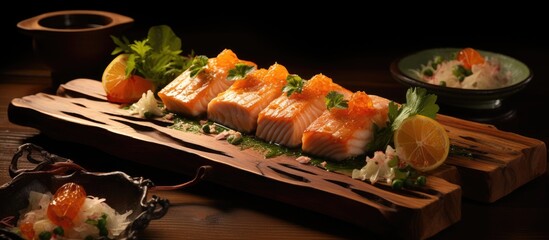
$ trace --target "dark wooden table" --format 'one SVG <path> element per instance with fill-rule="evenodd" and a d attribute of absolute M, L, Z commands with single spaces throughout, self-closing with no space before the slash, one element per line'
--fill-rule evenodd
<path fill-rule="evenodd" d="M 170 200 L 172 204 L 166 216 L 158 220 L 154 220 L 141 235 L 143 239 L 360 239 L 368 237 L 379 237 L 365 230 L 324 215 L 207 182 L 202 182 L 188 189 L 154 193 Z M 8 167 L 16 147 L 24 143 L 34 143 L 53 153 L 70 158 L 90 171 L 106 171 L 121 170 L 132 176 L 144 176 L 159 185 L 171 185 L 186 181 L 188 177 L 119 159 L 84 145 L 52 139 L 34 129 L 10 123 L 7 114 L 7 106 L 13 98 L 50 91 L 50 71 L 30 56 L 26 61 L 4 68 L 0 80 L 0 185 L 9 182 Z M 546 174 L 513 191 L 514 192 L 492 204 L 481 203 L 463 199 L 462 219 L 436 235 L 433 239 L 462 239 L 474 233 L 477 238 L 516 239 L 549 239 L 547 223 L 549 196 L 548 178 Z M 536 53 L 532 52 L 520 57 L 529 62 L 537 75 L 526 90 L 504 102 L 504 108 L 493 111 L 472 113 L 442 106 L 441 112 L 447 114 L 493 124 L 500 129 L 539 139 L 548 144 L 549 135 L 546 123 L 540 115 L 543 109 L 540 105 L 547 85 L 546 81 L 547 72 L 538 61 Z M 399 99 L 406 89 L 391 78 L 386 67 L 377 66 L 390 61 L 392 55 L 376 59 L 365 59 L 363 63 L 370 68 L 327 68 L 328 73 L 348 88 L 355 90 L 361 89 L 384 96 Z M 295 71 L 305 74 L 318 70 L 299 68 Z"/>
<path fill-rule="evenodd" d="M 304 39 L 287 38 L 270 33 L 257 36 L 246 32 L 230 31 L 204 24 L 211 29 L 186 28 L 184 23 L 171 19 L 174 27 L 179 30 L 185 46 L 191 46 L 198 53 L 212 56 L 224 48 L 232 48 L 241 58 L 257 60 L 258 65 L 267 66 L 276 61 L 286 66 L 291 72 L 307 77 L 317 73 L 323 73 L 350 90 L 361 90 L 402 102 L 407 89 L 392 79 L 389 72 L 389 64 L 396 58 L 410 52 L 432 47 L 466 47 L 474 37 L 457 40 L 447 36 L 438 36 L 437 43 L 425 41 L 419 44 L 411 44 L 406 37 L 396 34 L 384 37 L 376 36 L 352 39 L 348 43 L 339 39 L 341 35 L 329 34 L 313 29 L 305 30 Z M 164 218 L 153 221 L 141 235 L 142 239 L 374 239 L 381 238 L 363 229 L 324 215 L 207 182 L 203 182 L 188 189 L 154 193 L 169 200 L 172 204 Z M 30 38 L 20 38 L 12 43 L 19 48 L 7 49 L 9 58 L 3 58 L 0 68 L 0 185 L 9 182 L 8 168 L 16 148 L 24 143 L 34 143 L 55 154 L 69 158 L 91 171 L 105 172 L 119 170 L 133 176 L 141 176 L 150 179 L 158 185 L 173 185 L 189 180 L 186 176 L 117 158 L 93 148 L 75 143 L 53 139 L 32 128 L 16 125 L 10 122 L 7 115 L 7 109 L 11 99 L 43 92 L 53 92 L 51 72 L 32 56 Z M 538 139 L 549 145 L 549 128 L 544 117 L 548 105 L 547 94 L 549 87 L 548 48 L 542 44 L 544 38 L 534 37 L 526 39 L 511 36 L 503 41 L 496 35 L 473 41 L 478 48 L 501 52 L 521 60 L 530 66 L 534 73 L 534 79 L 525 90 L 507 99 L 499 109 L 486 111 L 463 110 L 441 105 L 440 113 L 493 125 L 499 129 Z M 463 239 L 472 237 L 480 239 L 549 239 L 549 178 L 547 173 L 492 204 L 488 204 L 462 199 L 462 217 L 460 221 L 435 235 L 433 239 Z M 20 20 L 60 6 L 42 4 L 23 13 Z M 137 13 L 121 3 L 113 7 L 115 11 L 137 17 Z M 152 18 L 143 24 L 156 24 L 168 18 Z M 283 26 L 269 24 L 271 30 L 281 30 Z M 433 35 L 422 36 L 418 41 L 430 39 Z M 266 27 L 262 23 L 256 22 L 252 27 Z M 286 32 L 297 33 L 297 27 Z M 9 26 L 14 26 L 14 22 L 8 22 Z M 233 19 L 229 23 L 239 22 Z M 142 31 L 135 35 L 141 36 Z"/>

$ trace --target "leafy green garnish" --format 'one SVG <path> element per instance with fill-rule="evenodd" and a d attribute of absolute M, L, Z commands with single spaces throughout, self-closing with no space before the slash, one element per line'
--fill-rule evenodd
<path fill-rule="evenodd" d="M 247 74 L 251 73 L 255 68 L 255 66 L 251 65 L 247 65 L 243 63 L 237 63 L 233 69 L 229 70 L 228 76 L 227 79 L 231 81 L 237 80 L 245 78 Z"/>
<path fill-rule="evenodd" d="M 99 235 L 102 236 L 108 236 L 107 221 L 107 216 L 106 214 L 102 214 L 100 218 L 93 220 L 95 219 L 88 219 L 85 221 L 86 223 L 97 227 L 99 231 Z"/>
<path fill-rule="evenodd" d="M 326 106 L 328 110 L 332 110 L 330 109 L 335 108 L 344 109 L 348 107 L 348 100 L 346 100 L 344 99 L 344 95 L 335 91 L 331 91 L 326 95 L 325 100 Z"/>
<path fill-rule="evenodd" d="M 466 77 L 472 75 L 472 71 L 468 69 L 467 69 L 462 65 L 457 65 L 453 68 L 452 72 L 455 77 L 458 78 L 459 82 L 462 82 L 465 78 Z"/>
<path fill-rule="evenodd" d="M 282 91 L 287 94 L 288 97 L 292 95 L 295 92 L 301 93 L 303 89 L 304 84 L 304 80 L 299 76 L 295 74 L 291 74 L 286 77 L 287 84 L 283 87 Z"/>
<path fill-rule="evenodd" d="M 201 56 L 196 56 L 192 61 L 191 65 L 189 68 L 190 73 L 190 77 L 193 78 L 199 74 L 201 72 L 207 67 L 208 59 L 208 57 L 203 55 L 199 55 Z"/>
<path fill-rule="evenodd" d="M 191 56 L 182 56 L 181 41 L 175 34 L 169 26 L 163 25 L 154 26 L 149 29 L 147 38 L 141 41 L 136 40 L 132 43 L 125 37 L 119 38 L 111 36 L 112 39 L 117 46 L 111 54 L 116 55 L 122 53 L 129 54 L 126 70 L 127 77 L 133 74 L 139 75 L 153 82 L 159 89 L 171 81 L 190 66 L 190 60 Z"/>
<path fill-rule="evenodd" d="M 61 226 L 57 226 L 57 227 L 53 229 L 53 233 L 59 236 L 63 236 L 64 234 L 64 230 Z"/>
<path fill-rule="evenodd" d="M 39 233 L 38 239 L 41 240 L 50 240 L 52 236 L 52 233 L 47 231 L 43 231 Z"/>
<path fill-rule="evenodd" d="M 381 128 L 374 124 L 374 141 L 370 142 L 366 147 L 367 151 L 384 150 L 387 145 L 392 145 L 394 133 L 400 126 L 405 119 L 411 116 L 418 114 L 426 116 L 431 118 L 435 118 L 438 111 L 439 111 L 439 107 L 436 103 L 437 96 L 433 94 L 427 94 L 427 89 L 416 87 L 418 88 L 408 88 L 406 95 L 406 103 L 400 106 L 391 100 L 388 106 L 388 118 L 387 127 Z"/>

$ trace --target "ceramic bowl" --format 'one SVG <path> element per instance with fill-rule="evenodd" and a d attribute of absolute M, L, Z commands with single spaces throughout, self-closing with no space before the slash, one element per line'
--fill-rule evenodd
<path fill-rule="evenodd" d="M 37 56 L 50 68 L 54 82 L 53 87 L 70 80 L 82 77 L 97 79 L 101 76 L 102 72 L 112 58 L 110 53 L 114 50 L 115 46 L 110 36 L 113 35 L 118 36 L 134 22 L 132 18 L 111 12 L 90 10 L 66 10 L 45 13 L 18 22 L 17 26 L 21 32 L 32 37 L 33 41 L 33 49 Z"/>
<path fill-rule="evenodd" d="M 421 87 L 426 89 L 430 93 L 436 94 L 438 98 L 438 102 L 456 107 L 472 109 L 495 109 L 500 107 L 504 99 L 524 89 L 533 78 L 533 74 L 530 68 L 522 62 L 509 56 L 493 52 L 476 49 L 484 56 L 497 57 L 502 67 L 511 71 L 511 84 L 504 87 L 493 89 L 466 89 L 441 86 L 428 83 L 420 80 L 413 70 L 420 69 L 421 65 L 425 65 L 436 56 L 440 56 L 446 59 L 450 58 L 460 50 L 459 48 L 436 48 L 421 51 L 399 58 L 392 62 L 390 69 L 391 74 L 395 80 L 409 87 Z"/>

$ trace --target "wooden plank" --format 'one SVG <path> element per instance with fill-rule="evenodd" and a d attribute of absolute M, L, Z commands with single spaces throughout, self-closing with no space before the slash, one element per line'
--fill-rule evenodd
<path fill-rule="evenodd" d="M 547 166 L 547 149 L 544 142 L 536 139 L 526 137 L 510 132 L 501 131 L 493 126 L 464 120 L 444 115 L 438 115 L 437 120 L 445 126 L 451 140 L 451 144 L 463 148 L 472 153 L 472 157 L 453 155 L 447 159 L 446 163 L 454 166 L 458 169 L 461 182 L 453 182 L 461 185 L 464 197 L 479 201 L 492 203 L 510 193 L 517 188 L 546 172 Z"/>
<path fill-rule="evenodd" d="M 547 168 L 547 148 L 543 141 L 500 130 L 491 125 L 474 122 L 439 114 L 436 119 L 445 126 L 451 140 L 451 144 L 464 149 L 472 153 L 474 157 L 467 157 L 456 155 L 450 155 L 445 166 L 435 170 L 431 174 L 445 179 L 462 187 L 464 197 L 482 202 L 492 203 L 505 196 L 514 190 L 546 172 Z M 70 82 L 64 86 L 68 94 L 87 95 L 98 99 L 105 98 L 103 90 L 94 84 L 94 80 L 83 80 Z"/>
<path fill-rule="evenodd" d="M 273 199 L 335 217 L 384 236 L 412 239 L 422 239 L 429 238 L 457 221 L 461 218 L 461 187 L 438 177 L 429 175 L 427 187 L 414 189 L 394 190 L 389 186 L 379 183 L 375 185 L 352 179 L 347 175 L 331 172 L 309 165 L 304 165 L 287 156 L 266 159 L 261 153 L 251 149 L 243 150 L 224 141 L 217 141 L 211 136 L 184 132 L 168 128 L 166 122 L 145 120 L 130 116 L 126 110 L 120 109 L 118 105 L 107 102 L 102 91 L 100 82 L 86 79 L 77 79 L 63 85 L 59 96 L 41 93 L 13 99 L 7 111 L 11 122 L 40 129 L 44 133 L 54 138 L 86 144 L 103 150 L 121 158 L 192 176 L 196 168 L 203 165 L 209 165 L 214 168 L 207 180 L 226 186 Z"/>

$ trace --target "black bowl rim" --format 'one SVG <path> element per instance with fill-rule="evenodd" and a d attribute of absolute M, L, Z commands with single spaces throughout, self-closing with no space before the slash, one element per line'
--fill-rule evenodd
<path fill-rule="evenodd" d="M 461 97 L 466 96 L 481 100 L 489 100 L 502 99 L 523 89 L 532 79 L 534 75 L 531 68 L 517 59 L 503 54 L 482 50 L 481 51 L 493 53 L 513 59 L 518 62 L 522 63 L 528 70 L 529 74 L 525 79 L 512 85 L 495 89 L 468 89 L 444 87 L 424 82 L 413 78 L 402 72 L 398 65 L 402 59 L 426 51 L 438 49 L 453 49 L 451 48 L 434 48 L 414 52 L 397 58 L 391 63 L 390 68 L 391 75 L 399 82 L 405 85 L 425 88 L 438 95 L 444 96 Z"/>
<path fill-rule="evenodd" d="M 139 198 L 134 200 L 135 206 L 139 206 L 140 211 L 132 213 L 132 219 L 122 234 L 123 239 L 131 239 L 135 237 L 146 228 L 151 220 L 158 219 L 165 215 L 169 207 L 169 200 L 159 198 L 154 195 L 152 199 L 147 199 L 149 186 L 150 187 L 155 185 L 149 179 L 145 179 L 141 177 L 132 177 L 125 173 L 120 171 L 106 172 L 98 172 L 78 171 L 65 175 L 57 175 L 42 171 L 21 172 L 10 180 L 10 182 L 0 186 L 0 192 L 9 192 L 14 188 L 22 184 L 29 179 L 36 181 L 41 181 L 45 178 L 54 178 L 61 183 L 72 182 L 78 182 L 83 179 L 90 180 L 104 178 L 112 178 L 118 181 L 124 182 L 128 188 L 135 188 L 138 192 Z M 10 231 L 0 225 L 0 237 Z M 14 239 L 22 240 L 22 237 Z M 7 237 L 13 237 L 11 235 Z"/>

